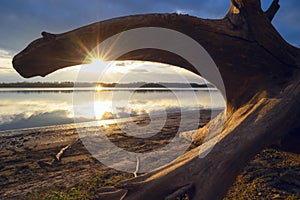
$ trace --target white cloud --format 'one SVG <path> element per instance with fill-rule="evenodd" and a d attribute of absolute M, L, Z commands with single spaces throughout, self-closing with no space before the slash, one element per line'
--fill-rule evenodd
<path fill-rule="evenodd" d="M 116 61 L 118 62 L 103 63 L 99 63 L 88 65 L 83 65 L 80 71 L 80 75 L 77 81 L 82 82 L 90 81 L 91 82 L 114 82 L 118 83 L 139 82 L 192 82 L 203 83 L 203 79 L 197 75 L 182 68 L 177 67 L 165 64 L 149 62 L 133 61 Z"/>
<path fill-rule="evenodd" d="M 0 57 L 7 58 L 11 58 L 11 57 L 9 52 L 3 49 L 0 49 Z"/>
<path fill-rule="evenodd" d="M 191 14 L 194 12 L 192 10 L 184 9 L 177 9 L 175 12 L 178 14 Z"/>
<path fill-rule="evenodd" d="M 3 73 L 9 73 L 13 71 L 12 62 L 12 58 L 11 54 L 7 51 L 3 49 L 0 49 L 0 76 Z"/>

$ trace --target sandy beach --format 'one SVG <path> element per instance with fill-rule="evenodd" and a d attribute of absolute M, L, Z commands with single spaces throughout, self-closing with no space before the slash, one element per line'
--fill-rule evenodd
<path fill-rule="evenodd" d="M 0 154 L 1 158 L 0 173 L 0 184 L 1 186 L 0 197 L 10 199 L 24 197 L 39 191 L 44 191 L 50 188 L 71 188 L 92 178 L 100 174 L 104 175 L 105 179 L 110 179 L 116 176 L 122 176 L 122 179 L 134 177 L 132 173 L 123 173 L 106 167 L 96 159 L 92 157 L 80 140 L 76 128 L 74 124 L 56 126 L 1 132 L 0 137 L 0 143 L 1 149 Z M 176 133 L 180 122 L 180 114 L 175 113 L 173 114 L 168 114 L 167 120 L 161 132 L 150 139 L 136 141 L 131 137 L 127 137 L 120 128 L 126 125 L 126 120 L 118 124 L 112 123 L 98 126 L 97 122 L 81 123 L 76 127 L 82 129 L 87 133 L 93 133 L 101 128 L 113 143 L 118 143 L 120 147 L 130 151 L 141 152 L 161 147 L 168 143 Z M 201 111 L 201 120 L 198 127 L 204 126 L 210 119 L 209 111 Z M 136 117 L 132 120 L 141 126 L 144 124 L 148 124 L 150 119 L 147 117 Z M 60 151 L 67 147 L 59 159 L 56 158 Z"/>
<path fill-rule="evenodd" d="M 177 132 L 180 124 L 180 113 L 172 113 L 167 115 L 167 119 L 161 131 L 149 139 L 138 140 L 131 136 L 127 136 L 122 129 L 128 122 L 124 120 L 118 124 L 112 122 L 100 125 L 96 123 L 84 123 L 80 124 L 76 127 L 74 124 L 0 132 L 0 144 L 1 148 L 0 155 L 0 195 L 1 199 L 57 199 L 64 194 L 67 199 L 93 199 L 97 198 L 97 191 L 104 187 L 111 186 L 120 181 L 135 177 L 133 173 L 121 172 L 105 166 L 91 155 L 84 146 L 77 132 L 77 129 L 83 130 L 88 134 L 101 129 L 113 143 L 128 151 L 137 152 L 145 152 L 160 148 L 169 143 Z M 270 149 L 264 151 L 251 161 L 238 178 L 235 184 L 229 193 L 227 199 L 243 199 L 243 195 L 248 194 L 247 198 L 252 199 L 256 195 L 260 197 L 280 199 L 290 197 L 300 198 L 300 185 L 299 181 L 300 161 L 300 155 Z M 210 119 L 210 111 L 201 111 L 201 119 L 197 127 L 203 127 Z M 141 126 L 145 126 L 150 123 L 150 117 L 133 117 L 132 121 Z M 190 127 L 186 127 L 184 131 L 190 131 Z M 193 144 L 188 148 L 194 148 Z M 281 187 L 277 187 L 278 183 Z M 251 193 L 247 193 L 250 189 Z"/>

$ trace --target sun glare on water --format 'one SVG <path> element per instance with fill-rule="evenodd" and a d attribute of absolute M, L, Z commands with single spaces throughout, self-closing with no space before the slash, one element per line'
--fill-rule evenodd
<path fill-rule="evenodd" d="M 99 92 L 103 91 L 103 87 L 99 85 L 95 87 L 95 91 Z"/>
<path fill-rule="evenodd" d="M 105 101 L 95 101 L 94 103 L 94 107 L 95 117 L 97 120 L 101 120 L 102 119 L 104 114 L 110 112 L 111 112 L 111 102 Z"/>

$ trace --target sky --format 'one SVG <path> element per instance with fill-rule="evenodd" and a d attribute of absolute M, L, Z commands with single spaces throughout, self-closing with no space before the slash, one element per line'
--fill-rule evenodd
<path fill-rule="evenodd" d="M 61 33 L 95 22 L 106 19 L 122 16 L 147 13 L 180 13 L 187 14 L 203 18 L 222 18 L 227 12 L 229 5 L 229 0 L 207 0 L 203 1 L 197 0 L 151 0 L 91 0 L 87 1 L 77 0 L 67 1 L 69 0 L 0 0 L 0 11 L 0 82 L 33 81 L 75 81 L 77 73 L 80 67 L 73 67 L 60 70 L 44 78 L 38 78 L 24 79 L 13 70 L 11 63 L 12 57 L 27 46 L 31 41 L 39 38 L 42 31 L 54 33 Z M 200 79 L 191 73 L 181 70 L 177 70 L 170 66 L 147 63 L 124 63 L 114 63 L 105 81 L 110 82 L 114 82 L 114 78 L 119 77 L 129 72 L 128 76 L 137 81 L 142 80 L 150 74 L 160 80 L 164 79 L 169 82 L 173 82 L 177 80 L 177 74 L 181 72 L 189 81 L 196 82 Z M 273 20 L 273 24 L 284 38 L 293 45 L 299 47 L 300 45 L 300 28 L 298 20 L 300 19 L 300 0 L 280 0 L 281 8 Z M 262 6 L 265 10 L 271 2 L 271 0 L 262 0 Z"/>

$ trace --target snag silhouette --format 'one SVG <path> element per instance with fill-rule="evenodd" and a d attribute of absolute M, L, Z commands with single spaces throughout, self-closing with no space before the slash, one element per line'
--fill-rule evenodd
<path fill-rule="evenodd" d="M 112 19 L 96 23 L 61 34 L 42 33 L 43 37 L 34 41 L 13 59 L 13 66 L 23 77 L 44 76 L 62 68 L 83 63 L 88 52 L 101 42 L 113 35 L 128 30 L 141 27 L 159 27 L 171 29 L 184 33 L 200 43 L 209 53 L 217 65 L 224 81 L 227 100 L 226 121 L 217 145 L 207 156 L 201 159 L 198 158 L 202 137 L 207 132 L 209 124 L 218 123 L 217 119 L 213 120 L 207 125 L 198 131 L 199 135 L 194 142 L 200 146 L 183 155 L 173 163 L 161 169 L 121 183 L 114 188 L 104 189 L 101 198 L 106 199 L 142 199 L 146 200 L 159 199 L 174 199 L 183 194 L 187 193 L 190 199 L 221 199 L 245 164 L 250 159 L 263 148 L 274 143 L 299 126 L 300 78 L 299 72 L 300 64 L 300 50 L 288 44 L 273 27 L 271 22 L 279 8 L 278 0 L 274 0 L 269 9 L 265 13 L 261 8 L 260 0 L 231 0 L 231 6 L 227 14 L 223 19 L 215 20 L 206 20 L 186 15 L 168 14 L 150 14 L 130 16 Z M 171 64 L 188 70 L 197 73 L 193 66 L 180 57 L 169 52 L 153 49 L 141 49 L 126 54 L 120 57 L 119 60 L 143 60 Z"/>

